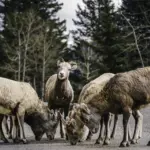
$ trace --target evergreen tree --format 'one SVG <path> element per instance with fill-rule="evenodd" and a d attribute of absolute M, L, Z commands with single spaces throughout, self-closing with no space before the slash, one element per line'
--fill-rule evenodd
<path fill-rule="evenodd" d="M 78 5 L 78 9 L 76 13 L 78 19 L 73 21 L 77 27 L 77 30 L 73 32 L 74 34 L 74 38 L 76 45 L 74 46 L 79 47 L 75 50 L 78 51 L 82 49 L 80 47 L 79 49 L 80 42 L 81 40 L 92 41 L 90 45 L 95 53 L 95 55 L 100 56 L 92 63 L 99 64 L 99 68 L 101 73 L 108 72 L 115 72 L 113 73 L 120 72 L 126 70 L 127 70 L 126 61 L 126 56 L 124 52 L 123 53 L 124 47 L 124 41 L 121 35 L 120 34 L 120 28 L 118 25 L 118 18 L 117 14 L 114 9 L 114 5 L 111 0 L 83 0 L 83 2 L 85 6 L 86 7 L 82 8 Z"/>

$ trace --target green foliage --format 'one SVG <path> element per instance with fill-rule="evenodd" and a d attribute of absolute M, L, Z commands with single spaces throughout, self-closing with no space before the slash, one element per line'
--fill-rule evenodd
<path fill-rule="evenodd" d="M 66 30 L 66 21 L 64 20 L 61 21 L 57 16 L 58 11 L 62 9 L 62 3 L 60 3 L 56 0 L 50 1 L 52 0 L 8 0 L 4 0 L 4 8 L 2 12 L 0 12 L 4 14 L 4 23 L 3 28 L 4 28 L 1 32 L 3 39 L 3 46 L 5 50 L 8 60 L 2 68 L 6 72 L 10 75 L 8 76 L 6 73 L 5 77 L 11 78 L 17 80 L 26 81 L 31 83 L 41 96 L 41 87 L 48 77 L 54 73 L 56 69 L 55 69 L 57 58 L 59 54 L 67 45 L 67 37 L 64 33 Z"/>
<path fill-rule="evenodd" d="M 126 62 L 126 56 L 123 50 L 124 50 L 124 40 L 122 37 L 121 33 L 121 29 L 118 24 L 119 20 L 118 16 L 114 8 L 114 5 L 111 0 L 82 0 L 86 7 L 82 8 L 78 5 L 78 9 L 76 12 L 77 16 L 77 20 L 73 20 L 75 25 L 77 26 L 77 30 L 73 31 L 75 44 L 74 47 L 77 52 L 80 56 L 78 58 L 82 57 L 82 48 L 81 44 L 83 40 L 86 45 L 88 45 L 84 47 L 90 47 L 92 50 L 95 57 L 91 55 L 92 59 L 93 57 L 92 63 L 96 65 L 94 69 L 91 65 L 90 70 L 96 69 L 94 70 L 99 70 L 98 74 L 94 74 L 96 76 L 101 73 L 108 72 L 115 72 L 113 73 L 124 71 L 127 69 Z M 88 53 L 88 49 L 90 48 L 84 48 L 87 49 L 87 55 Z M 85 63 L 85 59 L 83 59 L 83 63 Z"/>
<path fill-rule="evenodd" d="M 149 26 L 150 16 L 150 12 L 149 10 L 150 6 L 150 2 L 146 0 L 140 1 L 142 0 L 135 0 L 137 1 L 131 0 L 123 0 L 122 5 L 122 6 L 120 9 L 120 10 L 123 14 L 130 22 L 132 25 L 135 31 L 137 42 L 140 51 L 144 62 L 144 65 L 147 66 L 150 64 L 149 59 L 148 57 L 150 53 L 149 50 L 150 45 L 149 42 L 149 32 L 150 28 Z M 133 35 L 133 31 L 132 29 L 124 18 L 122 18 L 121 26 L 125 27 L 124 28 L 124 35 L 127 45 L 126 43 L 126 48 L 128 51 L 128 62 L 129 66 L 128 66 L 130 70 L 138 67 L 142 67 L 141 62 L 139 55 L 137 51 L 135 40 Z"/>

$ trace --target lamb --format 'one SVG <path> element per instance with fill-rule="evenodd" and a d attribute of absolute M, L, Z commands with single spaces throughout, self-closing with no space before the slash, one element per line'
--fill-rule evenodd
<path fill-rule="evenodd" d="M 124 132 L 123 135 L 123 139 L 120 145 L 120 147 L 125 147 L 130 145 L 129 138 L 128 140 L 129 132 L 129 126 L 128 122 L 133 110 L 138 116 L 138 110 L 143 107 L 148 105 L 150 102 L 150 88 L 149 90 L 150 82 L 150 67 L 144 67 L 146 68 L 141 68 L 131 71 L 117 74 L 108 81 L 101 92 L 92 99 L 92 100 L 85 104 L 86 103 L 81 103 L 79 108 L 78 109 L 78 115 L 83 123 L 87 126 L 88 126 L 91 131 L 95 132 L 97 127 L 97 125 L 92 123 L 100 119 L 100 116 L 107 112 L 110 112 L 116 114 L 123 114 L 123 128 Z M 135 137 L 137 137 L 140 131 L 141 121 L 141 117 L 137 118 L 135 133 Z"/>
<path fill-rule="evenodd" d="M 47 134 L 48 138 L 51 139 L 51 128 L 55 126 L 58 122 L 54 116 L 53 112 L 49 110 L 48 106 L 47 106 L 40 100 L 39 99 L 37 94 L 34 89 L 33 89 L 29 83 L 15 81 L 8 79 L 0 77 L 0 114 L 5 115 L 15 116 L 15 119 L 16 117 L 18 123 L 15 126 L 21 130 L 21 141 L 23 141 L 23 143 L 27 143 L 24 130 L 24 117 L 25 113 L 28 118 L 28 119 L 32 117 L 33 121 L 40 123 L 37 125 L 30 123 L 31 128 L 35 130 L 40 127 L 43 130 L 34 132 L 35 135 L 38 139 L 42 137 L 43 133 L 43 132 Z M 16 134 L 14 138 L 14 142 L 19 140 L 18 134 L 16 131 Z"/>
<path fill-rule="evenodd" d="M 70 104 L 73 100 L 74 98 L 74 94 L 73 89 L 69 80 L 69 75 L 70 71 L 75 69 L 77 68 L 77 64 L 73 62 L 68 63 L 63 60 L 57 62 L 57 68 L 58 66 L 57 74 L 55 74 L 49 77 L 48 81 L 46 82 L 45 91 L 45 101 L 47 101 L 50 109 L 57 109 L 61 108 L 64 112 L 64 118 L 66 118 L 67 117 Z M 65 137 L 64 136 L 63 130 L 62 127 L 62 123 L 60 119 L 60 130 L 61 138 Z"/>
<path fill-rule="evenodd" d="M 73 109 L 69 114 L 69 116 L 66 122 L 64 121 L 63 121 L 66 127 L 66 131 L 69 137 L 69 140 L 71 144 L 76 144 L 78 140 L 82 139 L 82 134 L 84 129 L 83 128 L 84 124 L 81 120 L 84 118 L 79 119 L 78 112 L 78 108 L 82 102 L 87 103 L 90 101 L 92 101 L 93 97 L 94 97 L 99 94 L 105 85 L 105 84 L 115 75 L 110 73 L 106 73 L 102 75 L 84 86 L 79 97 L 79 104 L 76 104 L 73 108 Z M 110 113 L 104 113 L 102 116 L 100 123 L 101 125 L 99 136 L 97 140 L 96 139 L 96 144 L 102 143 L 103 141 L 102 134 L 103 122 L 104 122 L 106 129 L 106 134 L 103 145 L 108 145 L 110 141 L 110 131 L 109 131 L 112 114 Z M 133 145 L 135 142 L 136 144 L 139 137 L 137 136 L 141 136 L 142 126 L 139 132 L 141 133 L 137 134 L 136 135 L 137 127 L 137 123 L 135 123 L 135 129 L 132 141 Z M 139 119 L 138 118 L 139 116 L 142 120 L 142 115 L 139 111 L 135 111 L 133 116 L 134 116 L 136 122 L 138 122 Z M 116 114 L 115 116 L 114 125 L 113 130 L 111 136 L 111 138 L 113 138 L 115 133 L 116 125 L 118 116 Z M 93 132 L 96 132 L 98 130 L 98 126 L 99 124 L 97 119 L 96 122 L 92 122 L 95 124 L 96 128 L 93 128 L 97 130 Z M 73 134 L 73 132 L 76 133 L 76 134 Z M 142 121 L 141 119 L 141 123 L 142 125 Z M 79 133 L 78 136 L 77 135 L 77 133 Z M 76 127 L 75 125 L 76 123 Z M 73 129 L 70 129 L 71 128 Z"/>

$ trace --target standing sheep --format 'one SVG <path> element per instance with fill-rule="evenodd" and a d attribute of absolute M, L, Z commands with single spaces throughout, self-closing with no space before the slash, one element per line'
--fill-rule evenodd
<path fill-rule="evenodd" d="M 104 87 L 100 94 L 95 96 L 92 100 L 85 104 L 83 103 L 81 104 L 79 109 L 78 110 L 78 114 L 84 123 L 88 126 L 91 131 L 95 131 L 97 127 L 93 122 L 97 121 L 100 117 L 102 115 L 107 112 L 110 112 L 116 114 L 123 114 L 123 128 L 124 132 L 123 135 L 123 139 L 120 145 L 121 147 L 125 147 L 130 145 L 129 138 L 128 140 L 129 134 L 129 126 L 128 122 L 131 114 L 133 110 L 134 111 L 137 113 L 140 108 L 149 104 L 150 102 L 150 67 L 144 67 L 146 68 L 142 68 L 127 72 L 123 73 L 119 73 L 112 77 Z M 141 117 L 137 118 L 135 133 L 135 138 L 139 134 L 141 126 Z"/>
<path fill-rule="evenodd" d="M 71 70 L 76 69 L 76 63 L 71 62 L 71 63 L 66 62 L 62 61 L 63 62 L 58 61 L 57 63 L 58 71 L 57 69 L 57 74 L 55 74 L 49 77 L 48 81 L 46 82 L 45 93 L 45 101 L 48 101 L 48 105 L 50 109 L 59 109 L 59 108 L 63 109 L 64 113 L 64 117 L 65 119 L 68 114 L 68 112 L 70 104 L 73 100 L 74 96 L 74 93 L 71 85 L 69 79 L 69 75 Z M 60 121 L 60 130 L 61 138 L 65 137 L 64 136 L 62 125 L 61 119 Z"/>
<path fill-rule="evenodd" d="M 14 81 L 12 80 L 0 77 L 0 114 L 7 115 L 11 115 L 11 116 L 15 115 L 16 118 L 18 123 L 16 125 L 21 131 L 21 141 L 22 139 L 23 143 L 27 143 L 27 141 L 25 137 L 24 126 L 24 118 L 25 112 L 27 116 L 30 117 L 32 116 L 33 122 L 35 121 L 39 123 L 38 125 L 34 125 L 34 129 L 38 128 L 39 126 L 44 132 L 45 134 L 45 131 L 50 140 L 51 138 L 51 128 L 57 124 L 57 120 L 52 119 L 54 115 L 49 109 L 43 102 L 39 100 L 38 96 L 34 89 L 32 88 L 30 84 L 23 82 Z M 37 137 L 41 137 L 42 134 L 43 136 L 43 132 L 34 132 L 35 136 Z M 15 140 L 14 138 L 15 142 L 17 140 L 18 142 L 18 134 L 16 131 Z M 32 122 L 30 125 L 33 130 L 33 126 Z"/>

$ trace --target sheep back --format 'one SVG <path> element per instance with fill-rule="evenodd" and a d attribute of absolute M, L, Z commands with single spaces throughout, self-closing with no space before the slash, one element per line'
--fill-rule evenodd
<path fill-rule="evenodd" d="M 83 87 L 79 97 L 78 103 L 88 103 L 91 99 L 92 101 L 92 98 L 96 95 L 98 95 L 105 85 L 114 75 L 115 74 L 110 73 L 107 73 L 103 74 L 97 78 L 93 80 L 87 84 Z"/>
<path fill-rule="evenodd" d="M 28 83 L 15 81 L 8 79 L 0 77 L 0 105 L 7 109 L 13 110 L 16 106 L 18 104 L 19 104 L 19 108 L 18 110 L 20 115 L 26 111 L 24 110 L 28 110 L 30 109 L 36 105 L 37 105 L 39 99 L 37 94 L 30 84 Z"/>
<path fill-rule="evenodd" d="M 119 73 L 114 76 L 106 85 L 104 89 L 104 93 L 105 99 L 108 99 L 109 103 L 121 103 L 121 107 L 128 106 L 132 107 L 132 109 L 140 109 L 141 106 L 146 105 L 149 103 L 150 103 L 150 81 L 150 67 L 146 67 L 144 68 L 138 68 L 138 69 L 122 73 Z"/>

